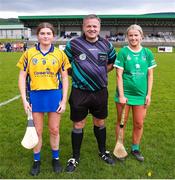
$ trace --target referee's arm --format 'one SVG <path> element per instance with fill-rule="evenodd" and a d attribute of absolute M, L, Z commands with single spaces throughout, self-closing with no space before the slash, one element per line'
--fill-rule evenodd
<path fill-rule="evenodd" d="M 108 64 L 107 67 L 107 72 L 108 72 L 112 71 L 114 67 L 113 66 L 113 62 L 112 64 Z"/>

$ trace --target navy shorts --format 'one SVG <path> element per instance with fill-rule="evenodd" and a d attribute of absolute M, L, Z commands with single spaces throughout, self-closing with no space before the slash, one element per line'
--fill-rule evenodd
<path fill-rule="evenodd" d="M 107 117 L 108 111 L 107 104 L 108 106 L 108 93 L 107 88 L 102 88 L 104 89 L 95 92 L 80 90 L 81 89 L 72 88 L 71 93 L 69 98 L 70 110 L 70 119 L 73 121 L 78 122 L 82 120 L 90 113 L 95 117 L 99 119 L 104 119 Z"/>
<path fill-rule="evenodd" d="M 53 90 L 44 90 L 30 91 L 30 102 L 32 106 L 32 112 L 56 112 L 56 111 L 59 106 L 59 104 L 62 99 L 62 89 L 57 89 Z"/>

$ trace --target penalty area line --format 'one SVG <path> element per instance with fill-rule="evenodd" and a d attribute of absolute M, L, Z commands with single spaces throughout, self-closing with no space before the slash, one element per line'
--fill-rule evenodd
<path fill-rule="evenodd" d="M 20 98 L 21 95 L 18 95 L 14 97 L 13 98 L 8 100 L 1 103 L 0 102 L 0 107 L 5 105 L 15 100 Z"/>

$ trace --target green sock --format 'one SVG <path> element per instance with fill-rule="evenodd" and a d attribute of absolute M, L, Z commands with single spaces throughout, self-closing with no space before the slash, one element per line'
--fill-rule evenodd
<path fill-rule="evenodd" d="M 132 144 L 131 149 L 132 151 L 139 150 L 139 144 Z"/>

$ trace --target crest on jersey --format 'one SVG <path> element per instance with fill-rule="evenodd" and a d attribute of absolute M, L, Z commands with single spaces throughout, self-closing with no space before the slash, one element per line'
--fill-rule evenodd
<path fill-rule="evenodd" d="M 138 69 L 140 68 L 140 64 L 136 64 L 135 66 L 137 70 Z"/>
<path fill-rule="evenodd" d="M 52 65 L 55 65 L 56 64 L 56 60 L 54 58 L 52 61 Z"/>
<path fill-rule="evenodd" d="M 39 61 L 35 58 L 33 58 L 32 61 L 33 65 L 36 65 L 38 62 Z"/>
<path fill-rule="evenodd" d="M 86 54 L 82 53 L 84 54 L 80 54 L 79 57 L 80 60 L 85 60 L 86 58 Z"/>
<path fill-rule="evenodd" d="M 44 59 L 42 59 L 42 64 L 45 65 L 46 64 L 46 60 Z"/>
<path fill-rule="evenodd" d="M 50 68 L 46 68 L 46 72 L 50 72 Z"/>
<path fill-rule="evenodd" d="M 127 59 L 127 60 L 131 60 L 131 58 L 128 54 Z"/>
<path fill-rule="evenodd" d="M 146 61 L 146 56 L 142 56 L 142 60 Z"/>

